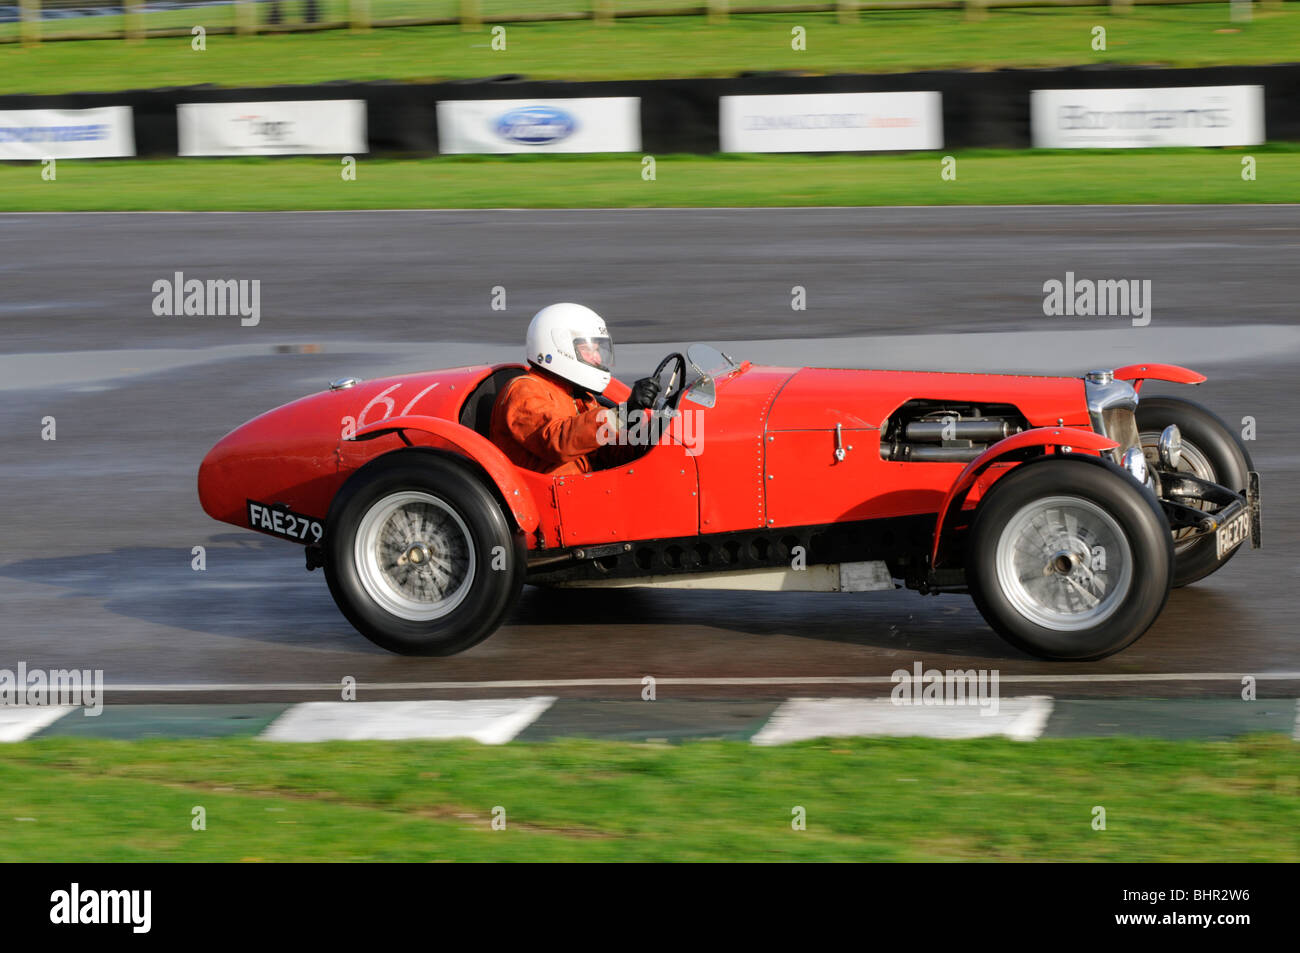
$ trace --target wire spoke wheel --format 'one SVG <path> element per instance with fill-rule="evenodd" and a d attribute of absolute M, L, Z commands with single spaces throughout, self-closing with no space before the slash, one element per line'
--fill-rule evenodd
<path fill-rule="evenodd" d="M 516 602 L 525 574 L 526 548 L 523 533 L 516 530 L 482 475 L 472 464 L 452 454 L 425 448 L 409 448 L 380 455 L 354 472 L 336 496 L 327 519 L 324 568 L 330 591 L 343 614 L 368 639 L 389 651 L 418 656 L 450 656 L 476 645 L 499 628 Z"/>
<path fill-rule="evenodd" d="M 477 567 L 471 533 L 463 519 L 446 502 L 425 491 L 402 491 L 378 499 L 364 512 L 355 535 L 354 556 L 359 578 L 367 593 L 386 611 L 407 621 L 427 621 L 440 618 L 455 610 L 470 590 Z"/>
<path fill-rule="evenodd" d="M 1170 527 L 1154 495 L 1117 465 L 1101 460 L 1044 457 L 1021 464 L 999 479 L 978 505 L 969 533 L 964 563 L 971 593 L 986 622 L 1013 645 L 1039 657 L 1075 661 L 1095 660 L 1117 652 L 1139 638 L 1155 621 L 1166 602 L 1172 581 L 1173 557 Z"/>
<path fill-rule="evenodd" d="M 1181 457 L 1176 472 L 1219 485 L 1235 493 L 1245 493 L 1253 467 L 1245 447 L 1234 429 L 1205 407 L 1185 399 L 1161 395 L 1142 398 L 1136 412 L 1140 444 L 1149 461 L 1155 460 L 1158 472 L 1170 473 L 1159 464 L 1158 446 L 1159 434 L 1170 425 L 1177 425 L 1181 436 Z M 1219 557 L 1215 534 L 1197 534 L 1193 528 L 1181 527 L 1171 532 L 1175 562 L 1174 587 L 1191 585 L 1219 570 L 1244 547 L 1236 547 Z M 1189 497 L 1177 499 L 1179 503 L 1203 511 L 1215 511 L 1215 504 Z"/>
<path fill-rule="evenodd" d="M 1032 501 L 1018 510 L 1007 523 L 996 543 L 996 571 L 999 584 L 1015 611 L 1036 624 L 1059 632 L 1094 628 L 1115 613 L 1127 594 L 1133 579 L 1133 556 L 1127 539 L 1116 519 L 1092 501 L 1072 496 L 1053 496 Z"/>
<path fill-rule="evenodd" d="M 1210 482 L 1218 482 L 1214 469 L 1205 453 L 1193 443 L 1184 437 L 1182 441 L 1181 458 L 1175 472 L 1188 474 Z M 1159 467 L 1158 443 L 1161 433 L 1154 431 L 1141 431 L 1140 436 L 1141 447 L 1150 467 Z M 1190 526 L 1173 532 L 1175 556 L 1180 555 L 1196 544 L 1196 530 Z M 1212 509 L 1212 505 L 1204 501 L 1182 500 L 1189 506 L 1204 511 Z M 1162 472 L 1170 472 L 1161 467 Z"/>

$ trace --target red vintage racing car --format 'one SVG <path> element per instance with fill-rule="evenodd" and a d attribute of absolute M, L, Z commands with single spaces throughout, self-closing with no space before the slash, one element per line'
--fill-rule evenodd
<path fill-rule="evenodd" d="M 1184 368 L 1153 363 L 1066 377 L 773 367 L 736 361 L 713 347 L 698 345 L 665 358 L 656 374 L 663 386 L 644 431 L 652 436 L 640 457 L 616 468 L 554 477 L 516 467 L 487 437 L 493 402 L 523 365 L 470 366 L 373 381 L 339 380 L 326 390 L 263 414 L 224 437 L 204 459 L 197 480 L 202 507 L 215 519 L 305 544 L 308 570 L 322 566 L 339 609 L 362 634 L 391 651 L 416 655 L 453 655 L 483 640 L 502 623 L 524 585 L 741 589 L 856 592 L 905 586 L 926 593 L 969 592 L 991 627 L 1024 651 L 1050 659 L 1095 660 L 1132 644 L 1159 616 L 1171 588 L 1195 582 L 1222 567 L 1245 541 L 1260 542 L 1259 480 L 1236 434 L 1203 406 L 1170 396 L 1139 398 L 1144 379 L 1196 384 L 1206 378 Z M 604 397 L 623 401 L 628 388 L 614 379 Z"/>

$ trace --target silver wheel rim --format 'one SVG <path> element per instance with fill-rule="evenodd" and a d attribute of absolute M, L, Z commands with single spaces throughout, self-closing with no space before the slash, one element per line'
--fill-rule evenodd
<path fill-rule="evenodd" d="M 1190 442 L 1184 437 L 1182 441 L 1182 455 L 1178 466 L 1174 472 L 1185 473 L 1210 482 L 1218 482 L 1206 455 L 1195 444 Z M 1161 432 L 1143 431 L 1140 435 L 1141 447 L 1151 466 L 1159 468 L 1161 472 L 1171 472 L 1159 466 L 1158 442 Z M 1193 537 L 1196 532 L 1195 528 L 1187 527 L 1173 532 L 1175 556 L 1186 551 L 1199 541 Z M 1203 501 L 1181 500 L 1187 505 L 1200 510 L 1208 510 L 1212 505 Z"/>
<path fill-rule="evenodd" d="M 1116 520 L 1095 503 L 1077 496 L 1054 496 L 1029 502 L 1012 516 L 998 538 L 995 557 L 999 587 L 1018 614 L 1039 625 L 1057 631 L 1074 631 L 1096 627 L 1116 612 L 1129 591 L 1133 576 L 1132 555 L 1128 540 Z"/>
<path fill-rule="evenodd" d="M 354 541 L 354 558 L 361 583 L 371 598 L 385 611 L 407 621 L 429 621 L 448 615 L 466 598 L 475 575 L 476 563 L 471 535 L 463 519 L 445 501 L 422 491 L 405 491 L 386 496 L 372 504 L 361 519 Z"/>

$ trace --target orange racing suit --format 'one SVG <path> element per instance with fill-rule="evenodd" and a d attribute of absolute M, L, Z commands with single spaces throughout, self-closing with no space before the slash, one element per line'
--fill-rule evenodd
<path fill-rule="evenodd" d="M 637 448 L 602 444 L 598 436 L 602 426 L 608 422 L 606 436 L 615 429 L 616 411 L 601 406 L 590 393 L 535 367 L 530 367 L 529 372 L 510 381 L 494 403 L 488 438 L 518 467 L 553 475 L 575 474 L 616 466 L 635 457 Z"/>

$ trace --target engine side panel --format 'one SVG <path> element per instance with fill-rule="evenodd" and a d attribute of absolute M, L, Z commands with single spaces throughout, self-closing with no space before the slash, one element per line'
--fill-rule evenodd
<path fill-rule="evenodd" d="M 1083 384 L 1078 378 L 806 368 L 793 375 L 781 391 L 766 422 L 764 472 L 767 503 L 765 517 L 771 527 L 937 513 L 953 483 L 963 471 L 965 462 L 905 462 L 881 459 L 882 426 L 897 409 L 910 401 L 926 399 L 983 405 L 1012 404 L 1033 425 L 1065 420 L 1085 427 L 1089 426 Z M 843 449 L 842 459 L 836 459 L 837 446 Z"/>
<path fill-rule="evenodd" d="M 939 399 L 967 403 L 1008 403 L 1016 405 L 1033 426 L 1052 426 L 1062 417 L 1066 426 L 1089 426 L 1083 382 L 1077 378 L 984 374 L 804 368 L 794 375 L 782 391 L 766 424 L 769 431 L 817 429 L 833 429 L 837 422 L 845 428 L 878 428 L 900 405 L 914 399 Z"/>
<path fill-rule="evenodd" d="M 937 513 L 950 486 L 963 469 L 963 463 L 899 463 L 880 460 L 878 430 L 842 430 L 841 439 L 845 453 L 842 462 L 835 458 L 835 432 L 831 429 L 769 433 L 766 445 L 767 491 L 767 517 L 775 527 Z"/>

